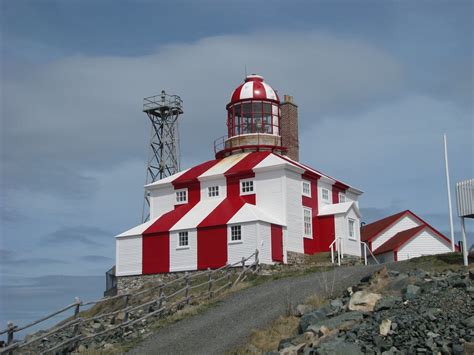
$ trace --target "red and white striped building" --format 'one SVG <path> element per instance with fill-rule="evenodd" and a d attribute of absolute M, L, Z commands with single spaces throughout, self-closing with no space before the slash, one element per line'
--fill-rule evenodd
<path fill-rule="evenodd" d="M 329 246 L 337 237 L 342 239 L 344 254 L 360 256 L 360 216 L 358 201 L 361 191 L 305 165 L 297 161 L 297 107 L 287 95 L 282 104 L 277 94 L 260 76 L 251 75 L 235 90 L 227 107 L 228 136 L 222 140 L 214 160 L 208 161 L 146 186 L 150 196 L 150 220 L 121 234 L 116 237 L 116 276 L 152 274 L 214 268 L 236 262 L 258 250 L 260 262 L 265 264 L 286 263 L 289 253 L 312 254 L 329 250 Z"/>

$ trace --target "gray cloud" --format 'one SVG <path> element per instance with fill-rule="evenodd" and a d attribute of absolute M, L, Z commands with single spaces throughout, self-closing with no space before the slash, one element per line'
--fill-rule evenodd
<path fill-rule="evenodd" d="M 41 244 L 54 245 L 66 245 L 79 244 L 89 246 L 104 246 L 104 237 L 110 237 L 112 234 L 100 228 L 87 226 L 73 226 L 71 227 L 63 227 L 49 234 L 45 237 L 44 242 L 42 240 Z"/>
<path fill-rule="evenodd" d="M 0 263 L 4 267 L 8 266 L 13 266 L 17 267 L 19 266 L 23 266 L 27 267 L 36 266 L 40 267 L 45 265 L 62 264 L 66 264 L 67 262 L 57 259 L 45 257 L 27 257 L 24 255 L 20 255 L 14 251 L 4 249 L 0 249 Z"/>
<path fill-rule="evenodd" d="M 81 260 L 87 262 L 91 262 L 95 263 L 96 262 L 100 263 L 105 262 L 112 262 L 113 260 L 112 258 L 99 255 L 86 255 L 81 257 Z"/>
<path fill-rule="evenodd" d="M 143 97 L 159 93 L 162 87 L 183 97 L 185 114 L 181 125 L 182 153 L 189 160 L 210 157 L 212 140 L 225 133 L 225 106 L 232 91 L 242 80 L 242 63 L 247 63 L 249 70 L 263 74 L 280 93 L 292 92 L 308 116 L 319 117 L 322 112 L 347 111 L 362 108 L 377 100 L 384 100 L 400 88 L 401 73 L 399 65 L 393 57 L 362 41 L 314 33 L 268 33 L 248 36 L 219 36 L 204 39 L 191 44 L 169 45 L 151 55 L 132 58 L 74 56 L 38 66 L 29 66 L 15 76 L 8 76 L 2 94 L 2 116 L 9 121 L 4 123 L 3 148 L 2 158 L 7 169 L 3 172 L 8 190 L 13 188 L 48 192 L 62 197 L 77 198 L 88 196 L 98 189 L 98 182 L 90 177 L 86 171 L 99 170 L 104 171 L 121 162 L 132 159 L 146 159 L 148 121 L 141 111 L 141 101 Z M 311 120 L 302 122 L 303 127 L 315 124 Z M 221 57 L 226 57 L 227 61 L 215 61 Z M 286 48 L 282 52 L 281 43 L 286 43 Z"/>

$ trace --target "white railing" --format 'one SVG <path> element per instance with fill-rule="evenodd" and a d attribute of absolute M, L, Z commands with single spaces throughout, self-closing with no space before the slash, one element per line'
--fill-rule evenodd
<path fill-rule="evenodd" d="M 363 249 L 364 259 L 364 264 L 367 265 L 367 249 L 374 260 L 375 260 L 376 264 L 380 264 L 379 262 L 372 252 L 368 246 L 368 244 L 362 241 L 360 242 Z"/>
<path fill-rule="evenodd" d="M 334 241 L 330 244 L 331 258 L 332 263 L 335 263 L 334 256 L 334 249 L 336 249 L 337 255 L 338 264 L 340 267 L 341 263 L 341 259 L 343 259 L 343 239 L 339 237 L 335 237 Z"/>

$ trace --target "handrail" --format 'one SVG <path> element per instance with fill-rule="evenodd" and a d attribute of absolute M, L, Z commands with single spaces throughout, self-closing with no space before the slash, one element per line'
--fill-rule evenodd
<path fill-rule="evenodd" d="M 238 282 L 243 275 L 254 266 L 258 268 L 259 261 L 258 256 L 259 251 L 257 250 L 246 258 L 232 264 L 227 264 L 215 270 L 208 270 L 189 275 L 187 271 L 184 276 L 178 278 L 167 283 L 163 283 L 158 286 L 154 286 L 142 291 L 134 293 L 128 293 L 111 297 L 105 297 L 96 301 L 83 302 L 77 297 L 75 302 L 63 308 L 22 327 L 15 326 L 10 322 L 7 328 L 0 333 L 1 334 L 8 333 L 8 341 L 7 348 L 0 348 L 0 354 L 3 354 L 11 350 L 24 347 L 45 337 L 44 334 L 25 341 L 14 343 L 13 338 L 14 333 L 27 328 L 44 321 L 71 308 L 75 307 L 74 319 L 69 321 L 50 330 L 47 335 L 53 334 L 69 326 L 75 325 L 75 329 L 81 324 L 116 314 L 122 312 L 126 313 L 125 322 L 121 323 L 120 328 L 130 323 L 128 320 L 128 314 L 133 311 L 157 303 L 160 309 L 152 312 L 153 314 L 178 304 L 188 304 L 190 299 L 205 297 L 212 298 L 212 295 L 217 293 L 226 287 L 232 287 L 230 268 L 236 266 L 242 266 L 242 270 L 239 274 L 234 284 Z M 78 317 L 80 306 L 95 304 L 115 299 L 120 297 L 125 298 L 125 302 L 124 307 L 116 311 L 100 314 L 96 316 L 88 318 L 82 318 Z M 160 296 L 156 299 L 134 306 L 129 306 L 128 303 L 129 298 L 157 288 L 160 288 Z M 175 284 L 179 280 L 184 280 L 186 285 L 182 288 L 169 295 L 164 296 L 163 289 L 171 285 Z M 204 286 L 204 285 L 209 284 L 208 292 L 198 296 L 188 294 L 189 290 Z M 190 286 L 189 279 L 204 275 L 209 275 L 208 281 L 196 285 Z M 167 301 L 184 291 L 184 299 L 167 305 L 163 309 L 161 306 L 163 300 Z M 76 336 L 76 330 L 75 330 L 73 336 L 67 341 L 55 346 L 53 349 L 63 346 L 72 342 L 84 339 L 84 336 Z M 228 277 L 229 281 L 216 290 L 212 290 L 212 284 Z M 212 279 L 211 275 L 215 274 L 222 271 L 226 271 L 224 275 L 216 279 Z M 250 264 L 246 266 L 246 262 L 253 257 L 256 259 Z M 108 331 L 118 328 L 112 327 Z M 148 313 L 146 318 L 152 315 Z M 98 336 L 99 333 L 92 336 Z M 51 351 L 52 349 L 47 350 L 47 352 Z"/>
<path fill-rule="evenodd" d="M 335 237 L 334 241 L 330 244 L 331 256 L 331 260 L 333 264 L 334 262 L 334 249 L 336 246 L 337 255 L 338 259 L 338 263 L 339 267 L 341 264 L 341 260 L 343 257 L 343 245 L 342 241 L 343 241 L 341 237 Z"/>
<path fill-rule="evenodd" d="M 380 263 L 374 255 L 371 250 L 365 242 L 361 241 L 360 243 L 364 246 L 364 255 L 365 265 L 367 265 L 367 257 L 366 250 L 368 250 L 370 254 L 377 264 L 381 264 Z"/>

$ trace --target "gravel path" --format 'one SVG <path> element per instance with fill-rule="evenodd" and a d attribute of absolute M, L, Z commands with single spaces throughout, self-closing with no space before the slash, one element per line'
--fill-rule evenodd
<path fill-rule="evenodd" d="M 299 277 L 282 279 L 266 283 L 240 291 L 228 296 L 220 303 L 201 314 L 187 318 L 171 325 L 161 328 L 135 348 L 128 354 L 221 354 L 238 346 L 244 344 L 252 329 L 264 327 L 286 311 L 288 300 L 294 305 L 301 303 L 309 295 L 322 292 L 326 289 L 325 285 L 332 285 L 334 279 L 334 292 L 340 292 L 350 286 L 357 284 L 360 280 L 381 267 L 377 265 L 365 266 L 340 267 L 331 271 L 316 273 Z"/>

